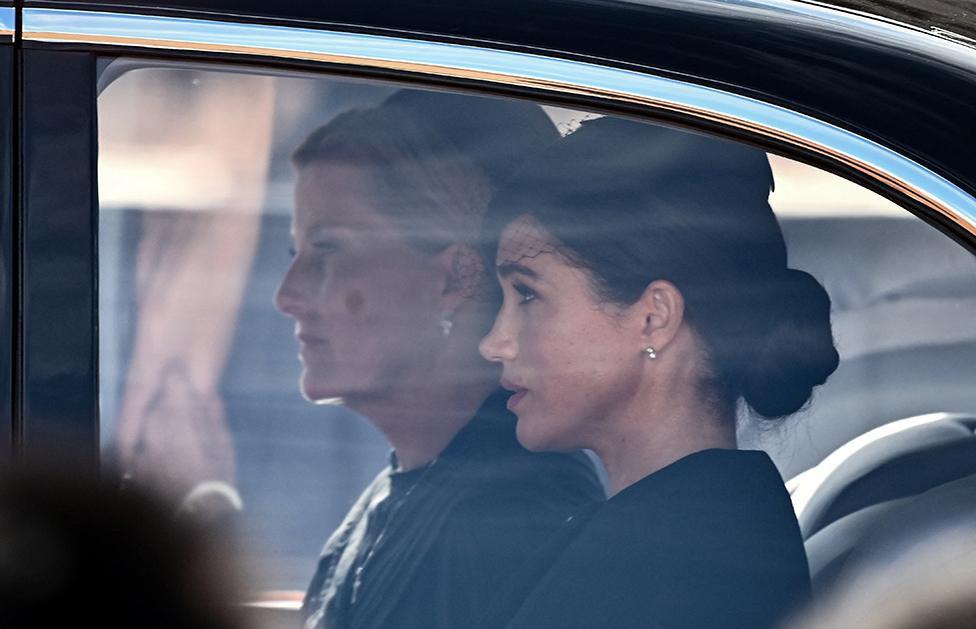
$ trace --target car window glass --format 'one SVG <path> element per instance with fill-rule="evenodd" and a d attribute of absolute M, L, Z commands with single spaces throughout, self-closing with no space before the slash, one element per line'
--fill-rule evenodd
<path fill-rule="evenodd" d="M 153 61 L 114 60 L 125 66 L 99 95 L 99 337 L 100 419 L 103 461 L 117 465 L 135 482 L 150 482 L 181 504 L 205 482 L 240 509 L 242 555 L 255 590 L 304 591 L 316 569 L 317 554 L 364 489 L 390 461 L 390 424 L 381 432 L 363 417 L 366 410 L 390 413 L 380 402 L 390 391 L 413 390 L 415 399 L 439 394 L 414 366 L 419 347 L 471 333 L 465 326 L 487 325 L 456 304 L 495 300 L 498 285 L 480 283 L 481 212 L 535 151 L 572 134 L 600 115 L 546 105 L 530 123 L 507 113 L 485 125 L 509 100 L 417 90 L 405 97 L 401 86 L 382 82 Z M 785 157 L 769 155 L 776 188 L 769 199 L 785 237 L 790 267 L 804 270 L 822 283 L 831 299 L 831 319 L 841 364 L 803 410 L 775 427 L 743 410 L 738 425 L 739 447 L 767 450 L 786 480 L 797 476 L 855 437 L 898 420 L 934 413 L 974 413 L 973 367 L 976 363 L 976 264 L 971 254 L 907 211 L 856 184 Z M 449 386 L 491 393 L 480 367 L 453 373 Z M 446 138 L 410 144 L 428 132 L 424 125 L 447 127 Z M 393 120 L 369 113 L 393 100 L 402 108 Z M 402 143 L 386 146 L 385 128 L 395 130 Z M 434 269 L 452 279 L 437 285 L 427 281 Z M 358 399 L 358 413 L 339 398 Z M 328 221 L 315 212 L 328 205 Z M 516 134 L 504 124 L 526 126 Z"/>

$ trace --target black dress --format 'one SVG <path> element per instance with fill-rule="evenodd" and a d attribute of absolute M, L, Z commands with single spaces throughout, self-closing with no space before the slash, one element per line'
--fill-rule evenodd
<path fill-rule="evenodd" d="M 628 487 L 600 507 L 574 520 L 568 544 L 508 624 L 508 629 L 636 628 L 675 629 L 769 628 L 810 594 L 807 560 L 791 502 L 778 471 L 764 452 L 714 449 L 693 453 Z"/>
<path fill-rule="evenodd" d="M 500 392 L 490 398 L 433 463 L 421 469 L 399 472 L 394 458 L 365 491 L 326 544 L 303 606 L 304 625 L 310 629 L 461 629 L 472 626 L 496 602 L 511 573 L 528 563 L 548 565 L 552 559 L 545 544 L 571 515 L 605 499 L 591 462 L 582 455 L 531 454 L 519 446 L 515 437 L 515 417 L 505 410 L 506 392 Z M 524 591 L 512 595 L 524 598 Z"/>

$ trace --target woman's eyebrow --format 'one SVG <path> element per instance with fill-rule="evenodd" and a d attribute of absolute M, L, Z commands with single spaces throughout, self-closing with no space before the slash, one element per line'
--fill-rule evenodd
<path fill-rule="evenodd" d="M 535 271 L 528 267 L 517 263 L 504 263 L 497 265 L 496 270 L 499 276 L 504 278 L 516 273 L 521 274 L 533 279 L 537 279 L 539 275 Z"/>
<path fill-rule="evenodd" d="M 308 236 L 316 238 L 336 238 L 340 239 L 350 237 L 360 233 L 368 233 L 370 230 L 366 227 L 361 227 L 357 225 L 343 225 L 339 226 L 328 224 L 313 224 L 307 231 Z"/>

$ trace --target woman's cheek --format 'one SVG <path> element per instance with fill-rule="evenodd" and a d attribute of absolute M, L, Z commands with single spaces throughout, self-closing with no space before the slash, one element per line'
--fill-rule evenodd
<path fill-rule="evenodd" d="M 363 311 L 365 304 L 365 298 L 362 292 L 353 288 L 347 292 L 344 298 L 344 304 L 346 312 L 352 315 L 358 315 Z"/>

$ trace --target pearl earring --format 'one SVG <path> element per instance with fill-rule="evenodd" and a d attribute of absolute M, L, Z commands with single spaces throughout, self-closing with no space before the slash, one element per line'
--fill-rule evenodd
<path fill-rule="evenodd" d="M 444 337 L 450 336 L 453 326 L 453 322 L 445 315 L 439 320 L 438 324 Z"/>
<path fill-rule="evenodd" d="M 643 351 L 647 354 L 648 359 L 653 360 L 657 358 L 657 354 L 654 348 L 650 346 Z"/>

